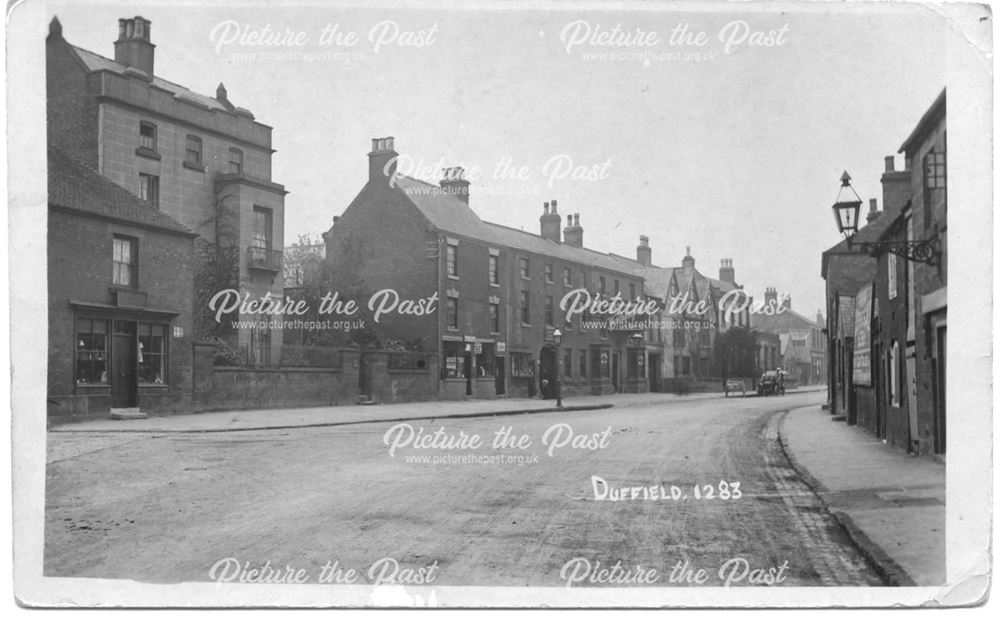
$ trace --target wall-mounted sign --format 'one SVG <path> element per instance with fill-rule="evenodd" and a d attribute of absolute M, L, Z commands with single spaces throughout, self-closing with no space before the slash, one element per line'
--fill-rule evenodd
<path fill-rule="evenodd" d="M 478 354 L 482 354 L 483 350 L 483 344 L 477 341 L 474 345 L 474 352 L 472 353 Z"/>
<path fill-rule="evenodd" d="M 504 353 L 506 353 L 506 343 L 504 342 L 498 341 L 496 344 L 496 350 L 497 354 Z"/>
<path fill-rule="evenodd" d="M 853 371 L 852 379 L 854 384 L 871 386 L 871 337 L 872 295 L 872 284 L 869 283 L 860 289 L 855 298 L 855 315 L 854 328 Z"/>

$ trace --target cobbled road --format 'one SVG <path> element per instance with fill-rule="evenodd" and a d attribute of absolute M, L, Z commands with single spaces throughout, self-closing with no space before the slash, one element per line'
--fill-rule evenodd
<path fill-rule="evenodd" d="M 479 436 L 482 447 L 416 448 L 407 428 L 373 423 L 339 427 L 215 433 L 117 434 L 62 432 L 48 434 L 44 567 L 46 575 L 131 579 L 159 583 L 237 578 L 240 570 L 264 567 L 258 576 L 279 575 L 278 570 L 304 570 L 314 584 L 325 564 L 329 580 L 359 584 L 420 581 L 438 585 L 533 586 L 752 586 L 874 586 L 882 583 L 788 463 L 777 438 L 783 411 L 817 403 L 822 393 L 801 393 L 782 397 L 713 399 L 588 411 L 497 417 L 409 421 L 414 437 L 422 427 L 421 442 L 460 442 Z M 497 449 L 491 443 L 505 427 L 513 443 L 526 436 L 525 444 Z M 595 500 L 606 493 L 622 500 Z"/>

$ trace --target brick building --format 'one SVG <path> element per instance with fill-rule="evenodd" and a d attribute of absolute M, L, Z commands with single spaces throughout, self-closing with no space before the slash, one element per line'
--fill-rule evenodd
<path fill-rule="evenodd" d="M 827 281 L 828 307 L 839 311 L 829 317 L 831 400 L 835 412 L 844 414 L 850 424 L 858 424 L 877 437 L 914 454 L 944 454 L 946 434 L 945 395 L 947 304 L 946 137 L 945 94 L 943 90 L 898 151 L 905 154 L 905 169 L 897 172 L 893 155 L 886 158 L 882 178 L 884 211 L 879 212 L 873 199 L 867 225 L 855 235 L 854 241 L 879 243 L 871 253 L 847 250 L 845 241 L 824 253 L 823 274 Z M 936 253 L 930 261 L 916 260 L 888 252 L 889 245 L 908 245 L 933 240 Z"/>
<path fill-rule="evenodd" d="M 154 74 L 154 49 L 148 20 L 136 17 L 119 20 L 113 60 L 72 45 L 63 38 L 62 26 L 56 17 L 51 21 L 46 47 L 48 141 L 200 236 L 196 248 L 196 329 L 201 333 L 217 328 L 207 318 L 207 302 L 214 289 L 237 288 L 254 298 L 269 295 L 282 297 L 282 267 L 284 188 L 271 180 L 271 128 L 256 121 L 252 113 L 231 103 L 221 82 L 214 97 L 202 95 Z M 253 362 L 265 364 L 278 355 L 282 335 L 264 330 L 244 329 L 225 335 L 232 345 L 244 348 Z"/>
<path fill-rule="evenodd" d="M 583 289 L 590 295 L 635 300 L 643 297 L 643 281 L 630 271 L 630 261 L 584 248 L 580 214 L 569 215 L 564 229 L 556 200 L 542 206 L 539 235 L 481 220 L 470 206 L 470 188 L 461 168 L 447 168 L 439 186 L 395 173 L 394 138 L 375 138 L 369 156 L 369 180 L 324 236 L 326 244 L 326 273 L 319 286 L 363 301 L 388 288 L 415 313 L 388 312 L 377 324 L 369 311 L 375 347 L 384 347 L 387 342 L 402 343 L 406 350 L 435 353 L 439 358 L 438 395 L 447 398 L 554 395 L 557 373 L 562 376 L 563 396 L 647 390 L 647 359 L 643 334 L 590 324 L 605 317 L 577 315 L 567 322 L 560 301 L 573 290 Z M 556 330 L 562 333 L 560 347 L 553 342 Z"/>
<path fill-rule="evenodd" d="M 48 415 L 52 420 L 106 414 L 113 408 L 174 412 L 190 410 L 192 383 L 192 316 L 193 232 L 64 152 L 50 146 L 48 154 L 48 314 L 49 318 Z"/>

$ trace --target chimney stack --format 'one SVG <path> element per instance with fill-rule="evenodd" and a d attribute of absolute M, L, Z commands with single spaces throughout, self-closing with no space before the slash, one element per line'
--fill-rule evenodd
<path fill-rule="evenodd" d="M 890 155 L 885 157 L 885 168 L 884 172 L 889 173 L 894 172 L 894 156 Z"/>
<path fill-rule="evenodd" d="M 583 247 L 583 231 L 579 220 L 580 216 L 577 212 L 576 214 L 570 214 L 567 218 L 567 227 L 563 230 L 564 238 L 563 243 L 570 246 L 579 247 Z"/>
<path fill-rule="evenodd" d="M 637 262 L 644 266 L 649 266 L 652 264 L 651 259 L 651 248 L 649 245 L 649 240 L 648 236 L 640 235 L 639 240 L 639 244 L 636 249 Z"/>
<path fill-rule="evenodd" d="M 735 284 L 735 271 L 733 265 L 733 259 L 729 258 L 727 259 L 722 259 L 719 271 L 719 280 L 733 284 Z"/>
<path fill-rule="evenodd" d="M 385 180 L 389 184 L 394 178 L 396 173 L 398 153 L 394 149 L 394 137 L 391 136 L 382 138 L 372 138 L 372 151 L 368 154 L 369 160 L 369 181 Z"/>
<path fill-rule="evenodd" d="M 910 172 L 905 170 L 896 171 L 894 165 L 894 156 L 885 156 L 885 170 L 881 177 L 882 190 L 883 194 L 882 201 L 882 213 L 890 210 L 901 209 L 910 198 Z"/>
<path fill-rule="evenodd" d="M 440 182 L 440 186 L 446 193 L 454 196 L 466 204 L 469 204 L 469 189 L 470 183 L 465 178 L 465 169 L 462 167 L 451 167 L 443 169 L 443 177 Z"/>
<path fill-rule="evenodd" d="M 150 40 L 150 28 L 151 22 L 139 16 L 129 19 L 119 19 L 119 31 L 118 40 L 114 41 L 115 57 L 116 62 L 144 71 L 151 77 L 154 75 L 154 46 Z"/>
<path fill-rule="evenodd" d="M 777 304 L 777 290 L 773 287 L 767 287 L 765 290 L 765 305 Z"/>
<path fill-rule="evenodd" d="M 557 211 L 557 200 L 551 200 L 551 212 L 549 208 L 550 203 L 544 203 L 544 210 L 543 214 L 540 218 L 540 232 L 541 236 L 557 243 L 561 243 L 561 217 Z"/>
<path fill-rule="evenodd" d="M 871 198 L 869 204 L 869 211 L 867 215 L 867 222 L 870 223 L 877 219 L 881 214 L 878 209 L 877 204 L 877 199 Z"/>
<path fill-rule="evenodd" d="M 695 264 L 695 260 L 691 254 L 690 250 L 690 246 L 686 246 L 686 254 L 682 261 L 682 266 L 685 270 L 689 271 L 694 269 Z"/>

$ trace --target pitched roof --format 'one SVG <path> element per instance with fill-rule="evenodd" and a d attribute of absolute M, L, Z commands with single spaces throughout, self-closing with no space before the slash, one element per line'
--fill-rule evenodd
<path fill-rule="evenodd" d="M 148 76 L 145 72 L 100 55 L 85 49 L 70 45 L 70 47 L 77 55 L 89 71 L 108 71 L 120 75 L 141 75 L 151 79 L 151 84 L 158 88 L 172 93 L 175 98 L 212 110 L 235 113 L 253 118 L 252 113 L 244 108 L 235 107 L 231 108 L 222 102 L 212 97 L 198 93 L 178 84 L 168 81 L 156 76 Z"/>
<path fill-rule="evenodd" d="M 809 329 L 820 329 L 822 326 L 802 315 L 790 309 L 786 309 L 782 312 L 775 315 L 751 314 L 751 324 L 753 328 L 774 333 L 781 333 L 794 330 Z"/>
<path fill-rule="evenodd" d="M 944 116 L 946 109 L 946 89 L 943 89 L 932 104 L 925 112 L 911 133 L 899 148 L 898 153 L 903 153 L 908 150 L 919 140 Z"/>
<path fill-rule="evenodd" d="M 106 218 L 110 218 L 180 234 L 195 236 L 190 230 L 172 218 L 101 175 L 57 148 L 50 146 L 48 150 L 48 203 L 53 206 L 85 212 Z"/>
<path fill-rule="evenodd" d="M 498 245 L 592 266 L 629 275 L 635 272 L 634 262 L 626 258 L 581 247 L 558 243 L 538 235 L 480 219 L 468 205 L 453 194 L 435 185 L 403 175 L 397 175 L 395 189 L 400 192 L 439 230 Z"/>

